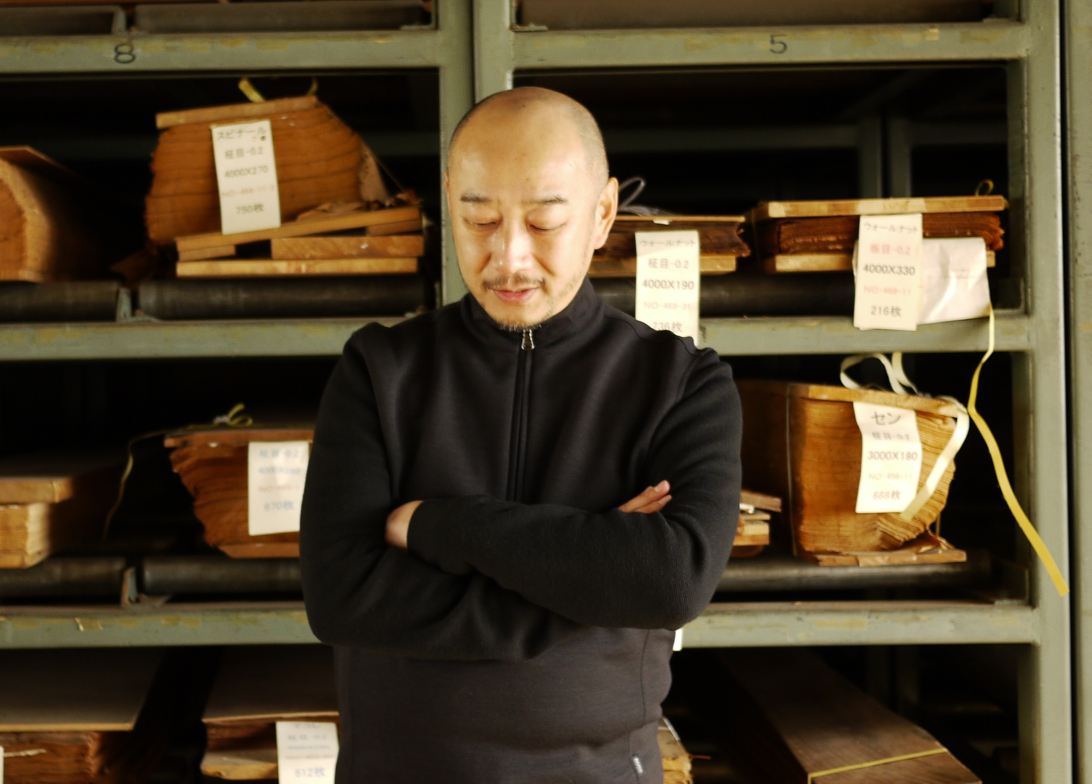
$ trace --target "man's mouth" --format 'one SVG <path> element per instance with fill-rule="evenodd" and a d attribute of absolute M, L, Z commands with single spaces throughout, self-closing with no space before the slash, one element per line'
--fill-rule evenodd
<path fill-rule="evenodd" d="M 527 288 L 525 289 L 492 289 L 493 293 L 502 301 L 509 304 L 522 304 L 528 301 L 537 289 L 535 288 Z"/>

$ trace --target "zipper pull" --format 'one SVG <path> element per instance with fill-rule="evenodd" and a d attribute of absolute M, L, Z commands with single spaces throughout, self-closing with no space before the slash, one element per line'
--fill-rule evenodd
<path fill-rule="evenodd" d="M 523 330 L 521 349 L 527 351 L 533 350 L 535 347 L 533 337 L 532 330 L 529 328 Z"/>

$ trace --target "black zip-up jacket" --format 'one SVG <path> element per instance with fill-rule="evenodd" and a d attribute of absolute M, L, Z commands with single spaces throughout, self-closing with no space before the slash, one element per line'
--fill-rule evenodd
<path fill-rule="evenodd" d="M 730 368 L 711 351 L 645 325 L 601 302 L 586 279 L 571 305 L 527 334 L 501 329 L 472 297 L 390 328 L 370 324 L 350 338 L 322 399 L 307 478 L 301 520 L 301 565 L 308 618 L 316 637 L 336 646 L 342 739 L 338 784 L 535 784 L 663 781 L 655 728 L 670 681 L 669 662 L 674 630 L 699 615 L 710 600 L 731 548 L 738 520 L 741 419 Z M 622 513 L 616 507 L 665 478 L 674 498 L 660 514 Z M 401 503 L 423 499 L 408 527 L 408 552 L 384 544 L 385 519 Z"/>

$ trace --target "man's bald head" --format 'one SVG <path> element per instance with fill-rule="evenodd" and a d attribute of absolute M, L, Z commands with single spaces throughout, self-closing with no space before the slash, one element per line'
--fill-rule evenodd
<path fill-rule="evenodd" d="M 601 132 L 593 116 L 582 104 L 559 92 L 537 87 L 522 87 L 493 94 L 480 102 L 465 115 L 454 131 L 449 148 L 449 161 L 457 155 L 460 138 L 467 134 L 473 134 L 480 125 L 511 123 L 567 122 L 579 140 L 586 156 L 589 174 L 596 188 L 601 189 L 607 182 L 609 174 L 606 152 Z"/>

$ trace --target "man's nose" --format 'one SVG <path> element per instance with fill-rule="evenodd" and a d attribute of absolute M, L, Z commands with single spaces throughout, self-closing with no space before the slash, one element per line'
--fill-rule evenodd
<path fill-rule="evenodd" d="M 528 230 L 522 221 L 512 220 L 505 220 L 495 236 L 496 245 L 493 252 L 492 266 L 505 274 L 510 274 L 530 268 L 533 264 L 532 249 L 532 239 Z"/>

